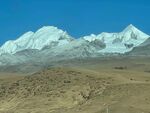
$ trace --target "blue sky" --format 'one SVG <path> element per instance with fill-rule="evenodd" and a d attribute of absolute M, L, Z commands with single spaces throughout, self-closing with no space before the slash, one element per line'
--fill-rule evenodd
<path fill-rule="evenodd" d="M 67 31 L 71 35 L 75 37 L 79 37 L 93 33 L 98 34 L 104 31 L 111 32 L 118 32 L 122 30 L 131 23 L 146 33 L 150 34 L 150 0 L 0 0 L 0 44 L 1 44 L 8 40 L 12 40 L 17 38 L 24 33 L 28 31 L 35 31 L 41 27 L 44 26 L 52 25 Z"/>

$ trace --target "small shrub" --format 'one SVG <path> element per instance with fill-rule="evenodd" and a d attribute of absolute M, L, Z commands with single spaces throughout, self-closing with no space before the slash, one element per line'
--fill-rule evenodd
<path fill-rule="evenodd" d="M 64 80 L 64 83 L 70 83 L 72 82 L 68 80 Z"/>
<path fill-rule="evenodd" d="M 121 66 L 118 67 L 115 67 L 115 69 L 122 70 L 127 69 L 126 65 L 125 67 Z"/>

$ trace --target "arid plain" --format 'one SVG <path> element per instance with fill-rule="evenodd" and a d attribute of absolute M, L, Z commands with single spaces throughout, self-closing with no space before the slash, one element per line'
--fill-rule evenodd
<path fill-rule="evenodd" d="M 150 113 L 150 57 L 107 57 L 105 58 L 99 58 L 74 60 L 59 62 L 54 66 L 35 72 L 31 74 L 21 73 L 10 73 L 0 72 L 0 113 Z"/>

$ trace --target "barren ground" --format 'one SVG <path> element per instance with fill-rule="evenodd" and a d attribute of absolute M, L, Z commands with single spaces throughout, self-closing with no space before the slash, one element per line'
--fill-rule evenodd
<path fill-rule="evenodd" d="M 0 73 L 0 113 L 150 113 L 150 58 L 100 58 L 92 59 L 74 61 L 76 60 L 63 62 L 60 66 L 55 67 L 46 69 L 31 75 L 24 75 L 13 73 Z"/>

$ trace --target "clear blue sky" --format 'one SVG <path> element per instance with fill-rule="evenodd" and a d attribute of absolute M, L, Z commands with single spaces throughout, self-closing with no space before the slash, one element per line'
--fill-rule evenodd
<path fill-rule="evenodd" d="M 15 39 L 24 33 L 28 31 L 35 31 L 43 26 L 52 25 L 67 31 L 71 35 L 75 37 L 79 37 L 93 33 L 96 34 L 100 33 L 104 31 L 111 32 L 118 32 L 131 23 L 146 33 L 150 34 L 150 0 L 0 0 L 0 44 L 4 43 L 5 41 Z"/>

